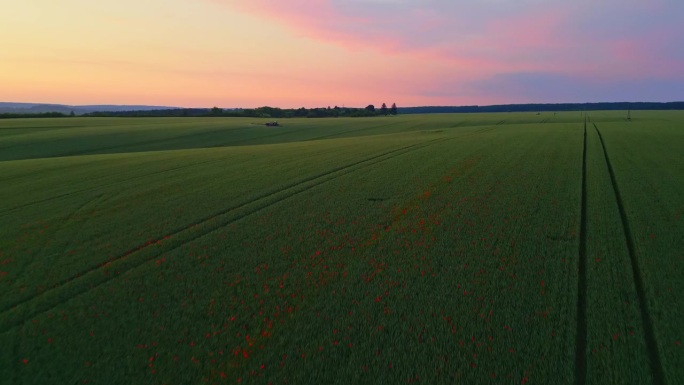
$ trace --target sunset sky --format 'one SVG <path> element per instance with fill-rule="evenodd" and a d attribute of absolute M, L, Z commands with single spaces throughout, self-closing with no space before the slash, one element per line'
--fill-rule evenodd
<path fill-rule="evenodd" d="M 655 101 L 684 101 L 684 0 L 212 0 L 128 0 L 106 1 L 78 0 L 8 0 L 0 14 L 0 101 L 75 104 L 145 104 L 194 107 L 254 107 L 267 105 L 280 107 L 353 106 L 396 102 L 399 106 L 492 104 L 540 102 Z"/>

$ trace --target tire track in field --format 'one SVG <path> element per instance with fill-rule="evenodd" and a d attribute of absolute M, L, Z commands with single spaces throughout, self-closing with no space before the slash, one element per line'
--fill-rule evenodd
<path fill-rule="evenodd" d="M 251 200 L 223 210 L 201 219 L 194 224 L 183 227 L 133 248 L 126 252 L 54 284 L 51 288 L 0 308 L 0 315 L 6 319 L 0 319 L 0 331 L 9 330 L 22 324 L 28 320 L 86 292 L 110 281 L 118 276 L 142 265 L 165 253 L 170 252 L 218 229 L 227 226 L 259 211 L 335 179 L 341 176 L 435 144 L 493 130 L 492 126 L 459 136 L 435 139 L 395 149 L 321 173 L 270 192 L 259 195 Z M 169 248 L 156 252 L 151 252 L 139 261 L 132 261 L 116 270 L 116 274 L 95 276 L 100 271 L 114 263 L 121 264 L 133 255 L 150 251 L 152 247 L 163 242 L 169 243 L 168 239 L 193 230 L 200 225 L 208 227 L 197 233 L 174 243 Z M 243 209 L 244 212 L 215 224 L 210 224 L 221 216 Z M 79 286 L 79 282 L 87 280 L 86 275 L 96 278 L 87 286 L 83 285 Z M 45 296 L 52 297 L 42 303 L 32 304 L 35 300 Z M 67 291 L 66 295 L 59 295 L 61 291 Z M 250 204 L 258 207 L 249 208 Z M 22 312 L 24 307 L 30 307 Z"/>
<path fill-rule="evenodd" d="M 101 193 L 88 200 L 84 203 L 80 205 L 68 215 L 68 216 L 62 223 L 57 231 L 61 231 L 68 223 L 72 221 L 75 216 L 87 206 L 94 202 L 101 200 L 105 195 L 104 193 Z"/>
<path fill-rule="evenodd" d="M 587 281 L 587 250 L 586 246 L 587 236 L 587 121 L 585 117 L 583 140 L 582 171 L 581 204 L 580 236 L 579 243 L 578 281 L 577 318 L 575 362 L 575 385 L 585 385 L 587 374 L 587 292 L 588 288 Z"/>
<path fill-rule="evenodd" d="M 74 210 L 62 221 L 52 237 L 50 238 L 63 239 L 59 236 L 71 222 L 87 207 L 95 204 L 95 207 L 104 203 L 111 199 L 111 196 L 107 196 L 103 193 L 101 193 L 88 200 L 83 204 L 78 207 Z M 62 244 L 65 248 L 71 244 L 75 235 L 73 234 Z M 80 228 L 84 228 L 90 220 L 87 220 L 80 224 Z M 44 244 L 42 248 L 41 252 L 45 251 L 47 244 Z"/>
<path fill-rule="evenodd" d="M 15 211 L 19 209 L 42 203 L 49 202 L 54 200 L 89 191 L 107 187 L 138 179 L 144 178 L 164 173 L 206 164 L 218 162 L 228 158 L 219 158 L 180 166 L 178 167 L 156 171 L 151 173 L 143 174 L 113 182 L 107 184 L 99 185 L 78 190 L 31 202 L 0 210 L 0 215 Z M 49 170 L 47 171 L 41 171 L 27 175 L 25 174 L 0 180 L 2 182 L 14 179 L 18 179 L 45 173 L 55 172 L 55 170 Z M 481 132 L 485 132 L 481 128 L 480 130 L 465 134 L 464 136 Z M 315 139 L 308 139 L 305 141 L 313 140 Z"/>
<path fill-rule="evenodd" d="M 620 215 L 631 263 L 635 286 L 639 301 L 641 315 L 649 361 L 654 384 L 659 385 L 665 385 L 665 378 L 659 352 L 654 330 L 653 323 L 648 306 L 642 273 L 636 255 L 634 242 L 628 218 L 624 207 L 624 203 L 606 147 L 605 143 L 600 131 L 594 122 L 592 123 L 599 137 L 615 195 Z"/>
<path fill-rule="evenodd" d="M 19 364 L 19 340 L 18 336 L 11 336 L 12 342 L 12 347 L 13 357 L 11 358 L 13 361 L 11 365 L 12 369 L 13 369 L 12 374 L 13 384 L 18 384 L 20 379 L 19 376 L 20 369 Z"/>
<path fill-rule="evenodd" d="M 364 127 L 357 129 L 340 132 L 330 134 L 317 137 L 309 138 L 304 141 L 313 141 L 318 140 L 325 139 L 349 133 L 353 133 L 361 131 L 369 131 L 375 129 L 387 127 L 392 126 L 396 124 L 395 122 L 390 122 L 392 123 L 388 123 L 369 127 Z"/>
<path fill-rule="evenodd" d="M 95 202 L 100 202 L 105 195 L 101 193 L 87 200 L 81 204 L 70 213 L 60 224 L 54 232 L 54 235 L 50 238 L 58 238 L 58 234 L 73 220 L 75 216 L 85 208 Z M 23 275 L 24 271 L 31 268 L 32 264 L 27 264 L 29 265 L 24 265 L 14 274 L 19 275 Z M 47 246 L 47 243 L 44 243 L 40 251 L 43 252 Z M 50 259 L 60 254 L 52 254 L 47 257 Z M 65 245 L 69 245 L 73 237 L 68 240 L 66 240 Z"/>
<path fill-rule="evenodd" d="M 270 133 L 266 135 L 258 136 L 237 140 L 232 142 L 228 145 L 218 146 L 219 147 L 226 147 L 243 146 L 246 144 L 237 144 L 257 140 L 269 139 L 276 137 L 309 131 L 314 129 L 316 129 L 310 126 L 302 127 L 295 129 L 289 129 L 286 127 L 291 127 L 289 124 L 287 125 L 282 125 L 274 130 L 279 130 L 275 133 Z M 284 143 L 290 143 L 303 141 L 310 140 L 308 139 L 288 141 L 282 142 L 275 142 L 279 144 Z M 257 126 L 265 127 L 265 125 L 261 124 L 257 124 Z M 267 143 L 270 144 L 275 144 L 273 143 Z"/>
<path fill-rule="evenodd" d="M 221 158 L 200 162 L 194 163 L 177 167 L 140 175 L 107 184 L 90 187 L 75 191 L 70 192 L 9 208 L 0 210 L 0 215 L 15 211 L 19 209 L 65 197 L 88 191 L 111 186 L 137 179 L 144 178 L 163 173 L 182 169 L 199 165 L 217 162 L 228 158 Z M 2 179 L 0 177 L 0 182 L 3 182 L 16 179 L 22 179 L 44 173 L 52 173 L 56 170 L 40 170 L 36 172 L 28 174 L 24 174 Z M 293 131 L 292 130 L 268 136 L 251 138 L 236 141 L 233 143 L 238 143 L 268 137 L 278 136 L 309 130 L 309 127 Z M 351 132 L 363 130 L 367 130 L 369 128 L 364 128 L 359 130 L 355 130 L 302 140 L 305 141 L 311 141 Z M 373 128 L 388 126 L 392 124 L 384 124 L 386 125 L 374 126 Z M 215 146 L 205 148 L 228 147 L 232 146 Z"/>
<path fill-rule="evenodd" d="M 43 203 L 81 193 L 111 186 L 138 179 L 146 178 L 152 176 L 182 169 L 226 160 L 228 158 L 221 158 L 188 164 L 172 168 L 157 171 L 150 173 L 142 174 L 102 185 L 98 185 L 62 194 L 17 206 L 2 210 L 0 210 L 0 216 L 16 210 L 38 204 Z"/>
<path fill-rule="evenodd" d="M 167 237 L 174 237 L 201 225 L 207 224 L 222 215 L 227 214 L 288 190 L 302 186 L 310 182 L 314 183 L 294 192 L 285 195 L 271 202 L 266 203 L 245 212 L 218 225 L 214 225 L 176 244 L 171 248 L 158 253 L 154 253 L 135 265 L 116 271 L 120 274 L 139 266 L 162 254 L 170 252 L 187 244 L 217 229 L 231 224 L 247 216 L 286 199 L 353 171 L 364 168 L 362 167 L 351 168 L 360 164 L 374 161 L 364 166 L 369 166 L 395 157 L 411 151 L 421 144 L 425 147 L 436 140 L 400 148 L 373 157 L 331 170 L 284 187 L 278 190 L 261 195 L 251 200 L 211 215 L 201 219 L 195 224 L 183 227 L 154 240 L 138 246 L 118 256 L 111 259 L 106 263 L 100 264 L 80 273 L 63 280 L 55 285 L 53 289 L 49 289 L 33 296 L 4 307 L 0 314 L 4 314 L 13 308 L 24 305 L 60 287 L 78 281 L 82 281 L 81 277 L 91 274 L 101 269 L 107 264 L 123 260 L 132 255 L 148 250 L 153 245 Z M 77 293 L 63 300 L 65 301 L 91 289 L 107 282 L 116 277 L 112 276 L 96 283 L 88 288 Z M 342 174 L 316 182 L 315 181 L 346 170 Z M 54 304 L 36 314 L 39 314 L 58 304 Z M 22 321 L 16 320 L 20 324 L 33 315 L 25 317 Z M 398 154 L 393 154 L 402 151 Z"/>
<path fill-rule="evenodd" d="M 214 213 L 199 219 L 193 224 L 181 227 L 145 243 L 139 244 L 109 261 L 110 263 L 119 260 L 148 248 L 167 237 L 173 237 L 178 235 L 195 227 L 208 222 L 218 217 L 272 196 L 307 183 L 325 177 L 329 175 L 381 157 L 389 155 L 398 151 L 408 149 L 418 145 L 411 145 L 380 154 L 378 155 L 324 172 L 285 186 L 279 189 L 267 192 L 247 201 Z M 84 275 L 102 268 L 104 264 L 100 264 L 89 269 L 74 275 L 56 283 L 56 287 L 61 286 L 74 281 Z M 12 304 L 3 306 L 0 310 L 0 315 L 12 308 L 28 302 L 46 293 L 42 292 Z"/>

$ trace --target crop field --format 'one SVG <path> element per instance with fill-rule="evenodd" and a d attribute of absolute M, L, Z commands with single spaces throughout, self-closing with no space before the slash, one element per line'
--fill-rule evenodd
<path fill-rule="evenodd" d="M 629 121 L 625 112 L 598 112 L 402 115 L 394 117 L 282 120 L 283 127 L 264 127 L 265 119 L 229 118 L 88 118 L 0 120 L 0 384 L 392 384 L 684 384 L 684 112 L 633 111 Z"/>

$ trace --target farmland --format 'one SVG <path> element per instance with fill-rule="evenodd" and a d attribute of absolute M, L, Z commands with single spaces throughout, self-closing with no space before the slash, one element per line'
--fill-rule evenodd
<path fill-rule="evenodd" d="M 295 384 L 309 383 L 684 384 L 684 112 L 633 112 L 629 122 L 623 112 L 448 114 L 345 119 L 294 119 L 281 121 L 283 127 L 266 127 L 262 118 L 90 118 L 0 120 L 0 377 L 2 384 L 97 383 L 183 384 L 188 383 Z"/>

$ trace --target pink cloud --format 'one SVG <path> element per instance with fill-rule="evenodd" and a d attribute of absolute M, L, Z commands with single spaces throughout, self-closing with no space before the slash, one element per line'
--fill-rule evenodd
<path fill-rule="evenodd" d="M 558 0 L 483 1 L 476 4 L 468 4 L 462 1 L 431 0 L 427 1 L 407 0 L 388 1 L 374 0 L 252 0 L 248 2 L 237 0 L 210 0 L 222 3 L 285 26 L 301 36 L 342 46 L 350 50 L 369 49 L 392 55 L 411 55 L 458 63 L 482 71 L 562 71 L 568 73 L 614 74 L 617 64 L 621 75 L 635 75 L 649 70 L 656 61 L 650 58 L 665 52 L 654 53 L 652 39 L 675 40 L 684 33 L 684 27 L 670 14 L 678 12 L 681 19 L 683 7 L 669 0 L 662 0 L 648 3 L 607 0 L 599 3 L 584 1 L 570 3 Z M 669 36 L 658 36 L 654 31 L 664 25 L 674 29 Z M 632 52 L 631 64 L 620 63 L 628 52 Z M 661 59 L 661 67 L 674 68 L 674 62 L 663 67 Z"/>

